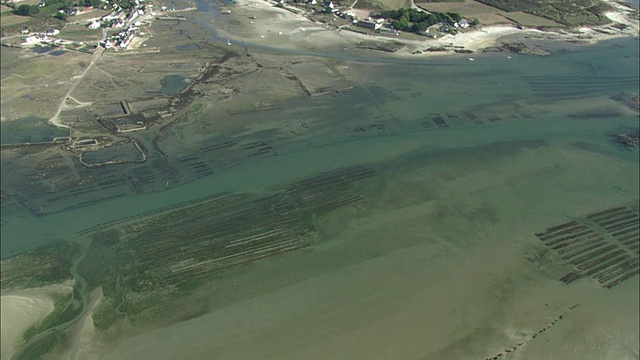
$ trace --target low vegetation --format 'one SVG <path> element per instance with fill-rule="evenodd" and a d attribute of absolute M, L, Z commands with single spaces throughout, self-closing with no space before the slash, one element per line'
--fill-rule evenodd
<path fill-rule="evenodd" d="M 104 331 L 108 329 L 117 321 L 123 317 L 122 315 L 117 312 L 117 307 L 118 303 L 116 298 L 113 295 L 108 297 L 103 297 L 98 305 L 93 312 L 92 317 L 94 325 L 97 330 Z"/>
<path fill-rule="evenodd" d="M 460 14 L 453 12 L 427 12 L 409 8 L 404 8 L 397 10 L 392 10 L 384 11 L 380 14 L 382 18 L 393 19 L 392 24 L 395 29 L 402 31 L 422 32 L 427 30 L 430 26 L 441 23 L 451 26 L 462 20 L 462 16 Z"/>
<path fill-rule="evenodd" d="M 508 12 L 516 12 L 520 11 L 550 19 L 560 24 L 568 26 L 591 25 L 599 25 L 611 22 L 603 13 L 610 9 L 608 5 L 596 0 L 541 0 L 537 1 L 521 0 L 476 0 L 484 4 L 489 5 Z"/>
<path fill-rule="evenodd" d="M 79 315 L 82 309 L 81 305 L 73 299 L 73 294 L 71 293 L 65 295 L 53 295 L 54 310 L 38 324 L 31 326 L 23 335 L 23 340 L 26 341 L 34 336 L 47 330 L 70 321 Z"/>
<path fill-rule="evenodd" d="M 66 255 L 69 250 L 69 246 L 65 241 L 58 244 L 22 254 L 18 256 L 1 261 L 2 270 L 0 281 L 0 285 L 3 290 L 22 288 L 33 288 L 53 284 L 61 283 L 72 278 L 70 271 L 71 263 Z M 34 264 L 39 264 L 35 268 Z"/>

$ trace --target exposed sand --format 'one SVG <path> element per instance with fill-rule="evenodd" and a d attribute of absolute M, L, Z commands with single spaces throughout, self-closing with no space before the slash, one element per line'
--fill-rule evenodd
<path fill-rule="evenodd" d="M 313 22 L 302 15 L 283 9 L 275 7 L 263 1 L 242 1 L 236 6 L 232 16 L 241 19 L 239 24 L 225 24 L 231 17 L 219 17 L 214 20 L 214 25 L 220 34 L 228 37 L 232 40 L 240 40 L 260 44 L 285 48 L 298 48 L 310 50 L 320 50 L 353 43 L 350 39 L 356 36 L 340 36 L 345 33 L 323 27 L 322 24 Z M 250 19 L 253 15 L 257 19 Z"/>
<path fill-rule="evenodd" d="M 236 290 L 310 268 L 325 268 L 315 276 L 281 288 L 270 289 L 202 316 L 151 332 L 126 338 L 103 357 L 110 359 L 134 358 L 139 359 L 259 359 L 483 359 L 518 343 L 528 340 L 513 359 L 625 359 L 637 354 L 638 282 L 629 281 L 611 290 L 604 290 L 592 281 L 583 281 L 569 286 L 523 259 L 523 250 L 540 245 L 532 233 L 558 221 L 558 214 L 581 214 L 612 200 L 598 196 L 615 181 L 629 178 L 628 187 L 635 181 L 625 163 L 604 155 L 595 155 L 554 145 L 523 150 L 516 155 L 497 156 L 490 150 L 485 156 L 494 155 L 486 165 L 475 165 L 472 154 L 480 149 L 441 158 L 432 154 L 423 166 L 400 163 L 389 184 L 390 198 L 402 199 L 413 194 L 418 184 L 435 184 L 440 199 L 395 208 L 387 207 L 367 217 L 348 222 L 339 235 L 329 241 L 282 257 L 266 259 L 236 272 L 228 287 L 219 283 L 209 296 L 213 299 L 230 295 Z M 544 335 L 532 340 L 532 334 L 563 314 L 567 315 Z M 405 193 L 395 185 L 407 182 Z M 537 200 L 542 193 L 548 194 L 544 201 Z M 337 218 L 329 218 L 325 223 L 332 224 Z M 583 304 L 568 312 L 577 303 Z"/>
<path fill-rule="evenodd" d="M 83 317 L 78 323 L 78 326 L 74 335 L 71 340 L 72 344 L 69 349 L 65 357 L 65 358 L 70 359 L 85 360 L 97 358 L 95 349 L 99 347 L 99 341 L 96 337 L 96 332 L 93 320 L 93 313 L 103 296 L 102 288 L 101 287 L 94 290 L 90 295 L 90 301 L 88 308 Z"/>
<path fill-rule="evenodd" d="M 21 340 L 22 334 L 31 326 L 44 318 L 53 311 L 54 307 L 53 303 L 50 297 L 53 294 L 65 294 L 70 292 L 72 288 L 72 281 L 68 281 L 63 284 L 56 284 L 40 288 L 17 290 L 1 296 L 1 358 L 8 359 L 14 354 Z"/>
<path fill-rule="evenodd" d="M 462 48 L 476 52 L 496 44 L 500 38 L 511 35 L 520 35 L 528 37 L 561 41 L 580 41 L 589 44 L 608 39 L 624 36 L 638 36 L 638 21 L 631 16 L 635 10 L 612 1 L 607 1 L 616 9 L 606 14 L 613 22 L 627 25 L 627 29 L 621 30 L 608 25 L 597 27 L 582 27 L 571 30 L 545 31 L 534 29 L 522 29 L 509 25 L 495 25 L 462 32 L 456 35 L 445 35 L 435 40 L 426 38 L 417 40 L 386 36 L 371 36 L 347 31 L 331 29 L 325 25 L 311 21 L 304 16 L 287 10 L 275 7 L 264 1 L 243 0 L 234 12 L 234 16 L 240 14 L 241 25 L 231 25 L 215 24 L 221 33 L 229 38 L 285 48 L 298 48 L 306 50 L 324 51 L 328 50 L 333 51 L 350 47 L 361 41 L 402 42 L 406 47 L 393 55 L 400 56 L 436 56 L 449 53 L 447 52 L 423 52 L 417 55 L 416 50 L 423 51 L 431 47 L 451 47 Z M 257 18 L 249 21 L 244 19 L 253 15 Z M 216 21 L 226 21 L 223 17 Z"/>
<path fill-rule="evenodd" d="M 454 36 L 449 34 L 437 39 L 437 42 L 441 45 L 450 45 L 456 47 L 463 47 L 469 50 L 478 51 L 484 48 L 492 46 L 501 37 L 514 34 L 523 31 L 511 26 L 502 25 L 500 26 L 495 26 L 485 27 L 477 30 L 461 33 Z"/>
<path fill-rule="evenodd" d="M 20 341 L 21 335 L 32 325 L 46 317 L 54 309 L 53 302 L 45 296 L 39 297 L 32 297 L 12 295 L 1 296 L 1 359 L 10 359 L 13 355 Z"/>

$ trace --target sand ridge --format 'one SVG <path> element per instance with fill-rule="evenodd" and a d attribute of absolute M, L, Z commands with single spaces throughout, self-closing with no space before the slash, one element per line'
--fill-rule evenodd
<path fill-rule="evenodd" d="M 72 288 L 72 279 L 62 284 L 54 284 L 39 288 L 14 290 L 1 295 L 1 318 L 1 359 L 9 359 L 14 354 L 21 341 L 22 334 L 31 326 L 37 323 L 43 319 L 54 310 L 54 305 L 50 295 L 57 294 L 65 294 L 70 292 Z"/>

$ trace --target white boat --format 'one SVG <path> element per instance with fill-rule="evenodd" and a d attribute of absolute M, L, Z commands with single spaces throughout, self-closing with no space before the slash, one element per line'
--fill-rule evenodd
<path fill-rule="evenodd" d="M 231 45 L 230 39 L 228 39 L 227 44 L 227 45 Z"/>
<path fill-rule="evenodd" d="M 475 61 L 475 59 L 470 57 L 470 58 L 467 59 L 470 61 Z"/>

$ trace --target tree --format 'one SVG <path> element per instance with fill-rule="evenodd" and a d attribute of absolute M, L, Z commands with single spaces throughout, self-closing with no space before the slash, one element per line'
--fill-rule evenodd
<path fill-rule="evenodd" d="M 427 15 L 426 21 L 429 25 L 430 26 L 435 24 L 441 21 L 439 16 L 437 14 L 431 13 Z"/>
<path fill-rule="evenodd" d="M 462 18 L 458 13 L 452 12 L 447 12 L 446 14 L 450 16 L 455 22 L 458 22 L 463 19 Z"/>
<path fill-rule="evenodd" d="M 414 23 L 423 21 L 428 15 L 427 14 L 427 13 L 414 9 L 411 9 L 409 13 L 409 17 L 410 21 Z"/>
<path fill-rule="evenodd" d="M 67 19 L 67 13 L 65 12 L 57 12 L 55 16 L 57 19 L 62 20 L 63 20 L 63 21 Z"/>
<path fill-rule="evenodd" d="M 404 17 L 399 20 L 394 20 L 392 23 L 393 27 L 397 30 L 404 31 L 410 30 L 412 28 L 411 27 Z"/>
<path fill-rule="evenodd" d="M 421 22 L 414 23 L 411 29 L 412 31 L 417 33 L 420 32 L 426 31 L 429 26 L 429 24 L 425 21 Z"/>
<path fill-rule="evenodd" d="M 31 16 L 36 15 L 40 11 L 37 5 L 28 5 L 24 4 L 19 6 L 15 12 L 17 15 L 26 16 Z"/>
<path fill-rule="evenodd" d="M 449 15 L 445 13 L 440 13 L 442 21 L 443 22 L 447 24 L 452 26 L 455 22 Z"/>
<path fill-rule="evenodd" d="M 396 19 L 396 20 L 400 18 L 401 14 L 400 11 L 396 10 L 388 10 L 384 11 L 379 15 L 383 18 Z"/>
<path fill-rule="evenodd" d="M 84 5 L 87 6 L 98 7 L 103 3 L 99 0 L 84 0 Z"/>

